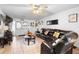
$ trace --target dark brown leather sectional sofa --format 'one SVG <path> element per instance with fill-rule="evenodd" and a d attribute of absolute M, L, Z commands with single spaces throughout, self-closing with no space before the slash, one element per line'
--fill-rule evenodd
<path fill-rule="evenodd" d="M 44 40 L 44 42 L 42 42 L 41 47 L 41 54 L 72 54 L 73 44 L 73 42 L 70 42 L 67 40 L 71 38 L 72 40 L 73 38 L 76 39 L 78 38 L 78 34 L 74 32 L 70 31 L 63 30 L 57 29 L 48 29 L 42 28 L 42 32 L 38 31 L 36 31 L 36 36 Z M 60 32 L 60 34 L 58 38 L 56 38 L 52 36 L 54 32 Z M 54 46 L 51 44 L 56 43 L 54 42 L 58 39 L 62 39 L 62 41 L 58 43 Z M 46 35 L 44 35 L 45 30 L 46 31 L 49 30 L 49 33 Z M 63 40 L 62 37 L 62 36 L 64 36 Z M 67 34 L 69 35 L 66 35 Z"/>

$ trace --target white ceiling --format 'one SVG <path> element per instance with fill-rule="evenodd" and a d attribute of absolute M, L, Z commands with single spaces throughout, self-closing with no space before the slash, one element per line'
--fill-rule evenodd
<path fill-rule="evenodd" d="M 33 15 L 32 12 L 32 6 L 31 5 L 27 5 L 26 3 L 26 5 L 22 4 L 2 4 L 1 6 L 0 4 L 0 9 L 6 14 L 13 18 L 18 18 L 25 19 L 34 20 L 34 19 L 38 20 L 48 16 L 50 16 L 56 13 L 67 10 L 72 8 L 79 7 L 79 4 L 46 4 L 45 7 L 46 5 L 45 12 L 43 15 Z"/>

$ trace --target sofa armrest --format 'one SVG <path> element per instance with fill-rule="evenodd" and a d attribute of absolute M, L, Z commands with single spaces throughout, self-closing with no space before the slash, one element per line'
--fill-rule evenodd
<path fill-rule="evenodd" d="M 60 53 L 63 54 L 67 53 L 70 49 L 72 54 L 73 43 L 66 43 Z"/>

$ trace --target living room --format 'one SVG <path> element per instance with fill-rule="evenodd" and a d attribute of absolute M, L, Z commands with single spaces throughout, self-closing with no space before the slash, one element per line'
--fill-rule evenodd
<path fill-rule="evenodd" d="M 23 54 L 67 54 L 65 53 L 72 54 L 77 53 L 78 55 L 79 47 L 79 30 L 78 32 L 79 28 L 78 29 L 79 20 L 78 22 L 79 16 L 79 10 L 78 12 L 79 8 L 79 4 L 42 4 L 38 5 L 28 4 L 4 4 L 0 5 L 0 15 L 1 23 L 0 28 L 1 32 L 0 35 L 1 39 L 0 44 L 1 48 L 0 46 L 0 53 L 4 54 L 8 53 L 6 54 L 18 54 L 16 53 Z M 7 44 L 4 44 L 5 38 L 7 42 Z M 10 30 L 7 32 L 10 34 L 7 34 L 6 30 Z M 67 44 L 70 43 L 69 45 L 65 46 L 66 43 Z M 63 40 L 66 39 L 65 41 Z M 7 40 L 6 38 L 7 36 Z M 62 46 L 63 44 L 64 46 Z M 10 39 L 12 40 L 9 40 Z M 61 49 L 62 48 L 64 49 Z M 69 50 L 66 50 L 67 49 Z"/>

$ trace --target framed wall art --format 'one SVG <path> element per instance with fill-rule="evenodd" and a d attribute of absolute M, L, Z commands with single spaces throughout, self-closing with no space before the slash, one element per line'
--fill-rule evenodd
<path fill-rule="evenodd" d="M 58 19 L 54 20 L 49 20 L 45 23 L 48 25 L 58 25 Z"/>
<path fill-rule="evenodd" d="M 16 23 L 16 27 L 17 29 L 21 29 L 22 27 L 22 25 L 20 21 L 17 21 Z"/>
<path fill-rule="evenodd" d="M 77 22 L 78 14 L 76 13 L 74 14 L 70 14 L 69 17 L 69 22 L 72 23 Z"/>

